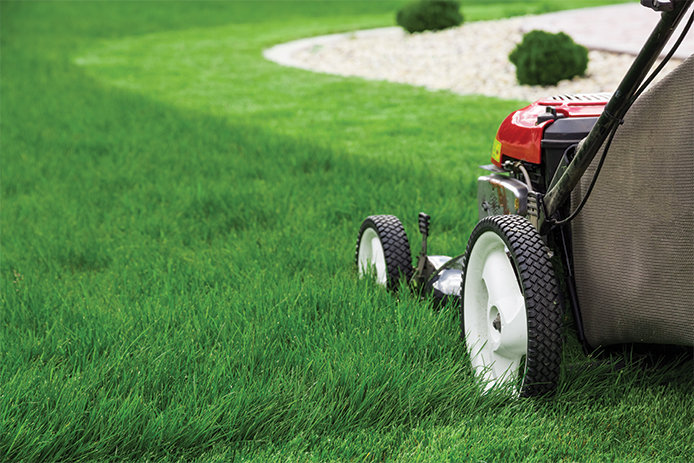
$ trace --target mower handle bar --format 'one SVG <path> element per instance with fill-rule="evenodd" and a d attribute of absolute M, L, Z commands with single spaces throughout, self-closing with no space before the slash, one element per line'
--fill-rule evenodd
<path fill-rule="evenodd" d="M 542 230 L 547 219 L 552 217 L 567 200 L 611 132 L 620 124 L 630 105 L 635 94 L 677 26 L 694 0 L 674 0 L 670 2 L 659 2 L 655 0 L 642 0 L 641 4 L 648 3 L 654 5 L 668 3 L 672 5 L 672 10 L 663 12 L 660 19 L 611 98 L 605 107 L 603 112 L 587 136 L 580 142 L 570 163 L 563 158 L 542 201 L 544 209 L 539 218 L 538 228 Z"/>

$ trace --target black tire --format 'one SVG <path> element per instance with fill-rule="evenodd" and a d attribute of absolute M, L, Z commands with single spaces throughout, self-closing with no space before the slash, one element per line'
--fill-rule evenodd
<path fill-rule="evenodd" d="M 401 280 L 409 282 L 413 274 L 411 251 L 407 236 L 400 220 L 392 215 L 374 215 L 366 218 L 360 228 L 356 245 L 355 260 L 358 272 L 362 276 L 366 271 L 363 264 L 376 265 L 373 261 L 374 257 L 366 255 L 372 239 L 377 238 L 383 252 L 384 271 L 378 272 L 374 276 L 379 284 L 386 286 L 389 290 L 396 290 Z M 360 250 L 361 252 L 361 266 L 360 263 Z"/>
<path fill-rule="evenodd" d="M 525 358 L 521 355 L 518 363 L 509 363 L 508 371 L 518 364 L 516 376 L 502 374 L 498 382 L 503 385 L 510 385 L 513 393 L 525 397 L 545 395 L 555 391 L 559 379 L 562 348 L 561 329 L 562 309 L 560 303 L 558 287 L 551 264 L 549 251 L 535 227 L 526 218 L 516 215 L 504 215 L 484 218 L 477 224 L 469 239 L 463 264 L 463 281 L 461 287 L 460 324 L 476 377 L 488 380 L 494 367 L 480 366 L 486 355 L 492 366 L 498 358 L 504 359 L 506 348 L 501 349 L 504 337 L 513 340 L 508 343 L 518 349 L 525 341 L 513 335 L 522 332 L 520 316 L 507 316 L 511 320 L 505 333 L 502 315 L 506 312 L 520 314 L 524 306 L 526 319 L 527 337 Z M 480 360 L 473 359 L 473 344 L 484 342 L 484 329 L 488 330 L 489 348 L 483 347 L 477 350 Z M 513 298 L 514 290 L 507 283 L 515 278 L 522 297 Z M 504 251 L 514 273 L 505 270 L 502 255 Z M 482 354 L 495 347 L 501 355 Z M 497 297 L 500 288 L 510 288 L 501 297 Z M 504 244 L 497 243 L 495 237 L 487 232 L 495 234 Z M 471 325 L 466 332 L 466 316 Z M 504 309 L 497 308 L 496 304 L 510 308 Z M 487 272 L 487 281 L 481 267 Z M 487 301 L 483 302 L 486 289 Z"/>

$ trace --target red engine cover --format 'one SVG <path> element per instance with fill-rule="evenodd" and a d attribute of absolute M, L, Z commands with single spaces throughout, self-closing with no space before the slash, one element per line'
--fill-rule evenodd
<path fill-rule="evenodd" d="M 510 158 L 536 164 L 541 163 L 541 142 L 545 128 L 551 124 L 554 120 L 548 120 L 538 123 L 538 116 L 546 114 L 548 107 L 554 108 L 557 114 L 566 117 L 596 117 L 600 115 L 609 99 L 610 94 L 600 93 L 602 94 L 568 95 L 556 96 L 543 99 L 510 114 L 502 123 L 497 133 L 492 156 L 492 162 L 499 167 L 504 158 Z"/>

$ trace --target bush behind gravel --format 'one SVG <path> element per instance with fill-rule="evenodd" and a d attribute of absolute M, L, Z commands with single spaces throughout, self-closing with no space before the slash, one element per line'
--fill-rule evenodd
<path fill-rule="evenodd" d="M 402 27 L 410 33 L 426 31 L 427 30 L 435 31 L 457 26 L 463 23 L 463 16 L 460 11 L 460 2 L 456 0 L 420 0 L 404 5 L 397 13 L 396 18 L 397 24 Z"/>
<path fill-rule="evenodd" d="M 539 30 L 534 30 L 524 35 L 522 42 L 516 46 L 509 56 L 510 61 L 516 66 L 516 74 L 518 83 L 528 85 L 554 85 L 565 79 L 570 79 L 576 76 L 584 75 L 588 62 L 588 50 L 583 46 L 575 43 L 571 37 L 562 32 L 555 34 Z"/>

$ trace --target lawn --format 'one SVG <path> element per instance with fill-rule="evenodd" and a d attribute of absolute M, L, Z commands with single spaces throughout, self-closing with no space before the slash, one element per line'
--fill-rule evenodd
<path fill-rule="evenodd" d="M 502 118 L 523 103 L 437 92 L 400 85 L 309 73 L 263 61 L 261 50 L 278 42 L 312 35 L 393 24 L 394 12 L 403 1 L 342 1 L 318 2 L 1 2 L 0 7 L 0 197 L 0 461 L 89 461 L 93 460 L 212 461 L 694 461 L 694 364 L 644 370 L 633 361 L 620 371 L 584 357 L 569 328 L 559 391 L 553 398 L 508 401 L 494 395 L 480 396 L 469 373 L 453 306 L 434 312 L 430 304 L 403 292 L 397 297 L 356 278 L 353 261 L 356 232 L 365 215 L 390 212 L 401 217 L 415 248 L 417 211 L 433 215 L 431 251 L 447 254 L 461 253 L 476 219 L 476 166 L 488 162 L 493 136 Z M 463 8 L 468 21 L 614 1 L 481 1 Z"/>

